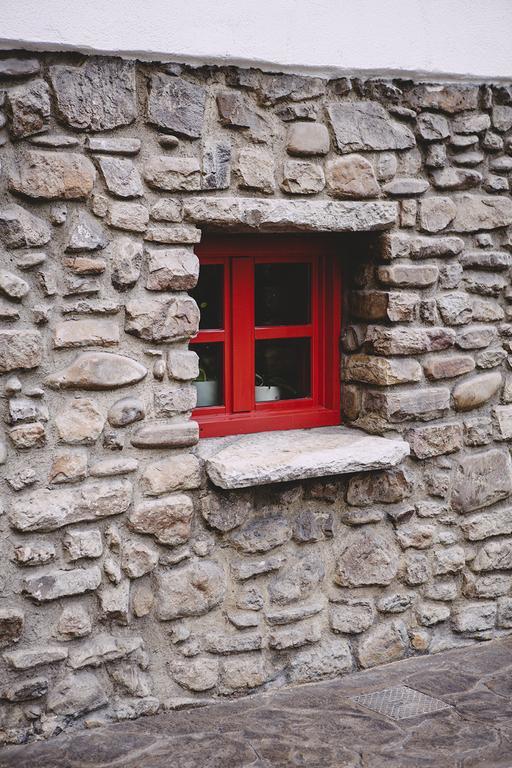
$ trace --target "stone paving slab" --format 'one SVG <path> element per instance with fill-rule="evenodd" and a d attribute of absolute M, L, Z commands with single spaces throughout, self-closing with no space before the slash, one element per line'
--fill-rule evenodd
<path fill-rule="evenodd" d="M 417 657 L 352 675 L 341 679 L 267 693 L 197 709 L 173 712 L 86 731 L 63 734 L 47 742 L 5 748 L 0 751 L 0 768 L 225 768 L 512 768 L 512 637 L 427 657 Z M 385 701 L 402 702 L 398 720 L 395 712 L 386 712 Z M 369 704 L 378 702 L 377 711 Z"/>

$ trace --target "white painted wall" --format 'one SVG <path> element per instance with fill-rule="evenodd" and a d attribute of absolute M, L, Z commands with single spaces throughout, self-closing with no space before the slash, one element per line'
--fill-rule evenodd
<path fill-rule="evenodd" d="M 117 53 L 123 55 L 197 62 L 257 64 L 265 68 L 315 72 L 326 74 L 350 72 L 431 74 L 482 79 L 493 78 L 512 79 L 512 0 L 3 0 L 1 4 L 0 48 L 60 49 Z"/>

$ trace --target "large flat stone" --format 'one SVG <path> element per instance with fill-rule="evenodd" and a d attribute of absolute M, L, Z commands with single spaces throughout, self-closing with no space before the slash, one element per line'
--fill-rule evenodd
<path fill-rule="evenodd" d="M 368 470 L 389 468 L 398 464 L 409 454 L 409 446 L 402 440 L 392 440 L 367 435 L 361 432 L 341 427 L 308 430 L 284 431 L 245 436 L 237 439 L 210 456 L 206 464 L 207 473 L 215 484 L 226 489 L 237 488 Z"/>
<path fill-rule="evenodd" d="M 306 201 L 275 199 L 220 197 L 196 197 L 184 202 L 184 218 L 202 225 L 208 224 L 218 227 L 231 227 L 243 230 L 274 231 L 314 231 L 347 232 L 368 231 L 388 229 L 394 226 L 397 220 L 397 204 L 389 201 L 359 202 L 317 201 Z"/>

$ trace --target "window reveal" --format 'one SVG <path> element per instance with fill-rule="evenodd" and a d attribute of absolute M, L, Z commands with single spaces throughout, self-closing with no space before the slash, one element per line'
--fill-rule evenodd
<path fill-rule="evenodd" d="M 341 324 L 341 286 L 339 250 L 334 239 L 326 237 L 249 236 L 205 237 L 197 251 L 201 264 L 198 284 L 192 293 L 201 311 L 199 331 L 190 346 L 199 356 L 200 373 L 195 383 L 198 399 L 194 417 L 199 421 L 202 437 L 273 430 L 333 425 L 340 422 L 339 344 Z"/>

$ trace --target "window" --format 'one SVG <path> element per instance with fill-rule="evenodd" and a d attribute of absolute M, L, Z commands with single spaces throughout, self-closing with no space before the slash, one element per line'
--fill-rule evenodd
<path fill-rule="evenodd" d="M 190 344 L 199 356 L 200 374 L 195 383 L 198 399 L 194 417 L 199 423 L 202 437 L 209 437 L 269 430 L 333 425 L 340 422 L 339 342 L 341 325 L 341 295 L 340 264 L 333 238 L 320 236 L 249 236 L 205 237 L 197 251 L 200 262 L 200 275 L 197 287 L 192 292 L 201 311 L 200 330 Z"/>

